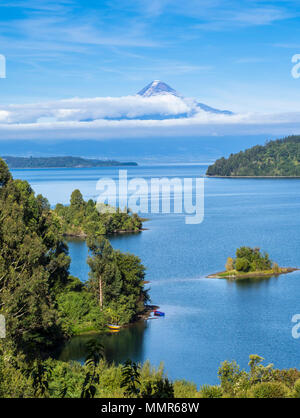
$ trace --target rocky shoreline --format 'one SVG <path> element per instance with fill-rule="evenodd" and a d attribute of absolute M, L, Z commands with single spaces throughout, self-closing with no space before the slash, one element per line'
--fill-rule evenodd
<path fill-rule="evenodd" d="M 113 235 L 124 234 L 129 233 L 127 234 L 139 233 L 148 230 L 147 228 L 141 228 L 143 229 L 135 230 L 117 230 L 112 233 L 114 234 L 110 234 L 106 236 Z M 84 240 L 88 237 L 88 234 L 81 232 L 83 233 L 65 233 L 62 235 L 66 238 L 78 238 Z"/>

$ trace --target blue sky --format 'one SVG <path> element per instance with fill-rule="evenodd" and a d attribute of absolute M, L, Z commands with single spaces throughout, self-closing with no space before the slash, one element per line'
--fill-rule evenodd
<path fill-rule="evenodd" d="M 291 76 L 292 56 L 300 53 L 300 6 L 298 0 L 277 1 L 273 0 L 189 0 L 185 2 L 178 0 L 70 0 L 61 1 L 41 0 L 22 0 L 8 1 L 2 0 L 0 4 L 0 53 L 7 57 L 7 79 L 0 79 L 1 105 L 47 102 L 76 97 L 84 98 L 133 95 L 154 79 L 163 80 L 184 95 L 221 109 L 229 109 L 237 113 L 257 112 L 266 113 L 300 112 L 300 79 L 295 79 Z"/>
<path fill-rule="evenodd" d="M 116 96 L 133 94 L 155 78 L 165 81 L 186 96 L 191 96 L 215 106 L 241 111 L 263 110 L 264 106 L 277 110 L 291 111 L 297 103 L 300 81 L 291 77 L 291 57 L 300 51 L 300 1 L 248 1 L 190 0 L 186 2 L 179 0 L 82 0 L 50 1 L 45 0 L 5 1 L 0 4 L 0 53 L 7 56 L 7 79 L 0 81 L 2 103 L 16 103 L 73 97 Z"/>

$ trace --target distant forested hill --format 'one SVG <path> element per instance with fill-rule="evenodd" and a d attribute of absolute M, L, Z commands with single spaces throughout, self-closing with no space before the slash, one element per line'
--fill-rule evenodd
<path fill-rule="evenodd" d="M 291 177 L 300 176 L 300 136 L 292 136 L 281 139 L 267 142 L 264 146 L 258 145 L 236 154 L 231 154 L 228 159 L 222 158 L 217 160 L 213 165 L 209 166 L 206 174 L 209 176 L 255 176 L 276 176 L 280 177 L 284 176 Z"/>
<path fill-rule="evenodd" d="M 79 157 L 66 156 L 60 157 L 20 157 L 4 156 L 3 158 L 6 162 L 9 168 L 67 168 L 90 167 L 98 167 L 121 166 L 137 166 L 137 163 L 133 162 L 121 162 L 113 160 L 106 160 L 86 159 Z"/>

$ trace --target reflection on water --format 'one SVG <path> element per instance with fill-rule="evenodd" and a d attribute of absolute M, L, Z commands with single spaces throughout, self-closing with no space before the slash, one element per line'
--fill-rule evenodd
<path fill-rule="evenodd" d="M 256 288 L 267 287 L 271 285 L 275 282 L 277 281 L 279 276 L 273 276 L 269 277 L 257 277 L 245 278 L 233 280 L 228 280 L 228 284 L 232 284 L 236 286 L 239 290 L 243 290 L 247 291 L 251 288 Z"/>
<path fill-rule="evenodd" d="M 86 353 L 86 343 L 91 339 L 95 339 L 101 343 L 104 347 L 104 354 L 108 362 L 113 362 L 120 363 L 130 358 L 136 361 L 143 357 L 143 351 L 144 333 L 147 328 L 147 322 L 140 322 L 132 326 L 125 328 L 118 333 L 98 334 L 87 334 L 73 337 L 64 346 L 57 356 L 58 359 L 64 361 L 74 360 L 79 361 L 82 363 L 85 361 Z"/>

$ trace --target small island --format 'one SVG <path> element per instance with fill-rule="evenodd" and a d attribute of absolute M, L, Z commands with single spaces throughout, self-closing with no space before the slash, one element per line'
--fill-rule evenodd
<path fill-rule="evenodd" d="M 226 271 L 219 272 L 208 276 L 208 278 L 223 278 L 232 279 L 255 278 L 270 277 L 293 272 L 298 270 L 297 268 L 285 267 L 281 267 L 275 262 L 271 261 L 267 252 L 262 253 L 260 248 L 253 248 L 244 246 L 236 249 L 236 258 L 228 257 L 225 267 Z"/>
<path fill-rule="evenodd" d="M 209 177 L 273 177 L 277 178 L 282 177 L 295 178 L 300 177 L 300 136 L 292 136 L 273 141 L 268 141 L 264 146 L 258 145 L 235 154 L 231 154 L 227 159 L 223 157 L 219 159 L 212 165 L 208 167 L 206 174 Z"/>
<path fill-rule="evenodd" d="M 24 157 L 4 156 L 3 159 L 6 163 L 10 169 L 33 169 L 46 168 L 44 169 L 53 168 L 88 168 L 107 167 L 130 166 L 136 166 L 139 165 L 135 162 L 121 162 L 113 160 L 108 160 L 88 159 L 80 157 L 68 156 L 42 157 Z"/>

